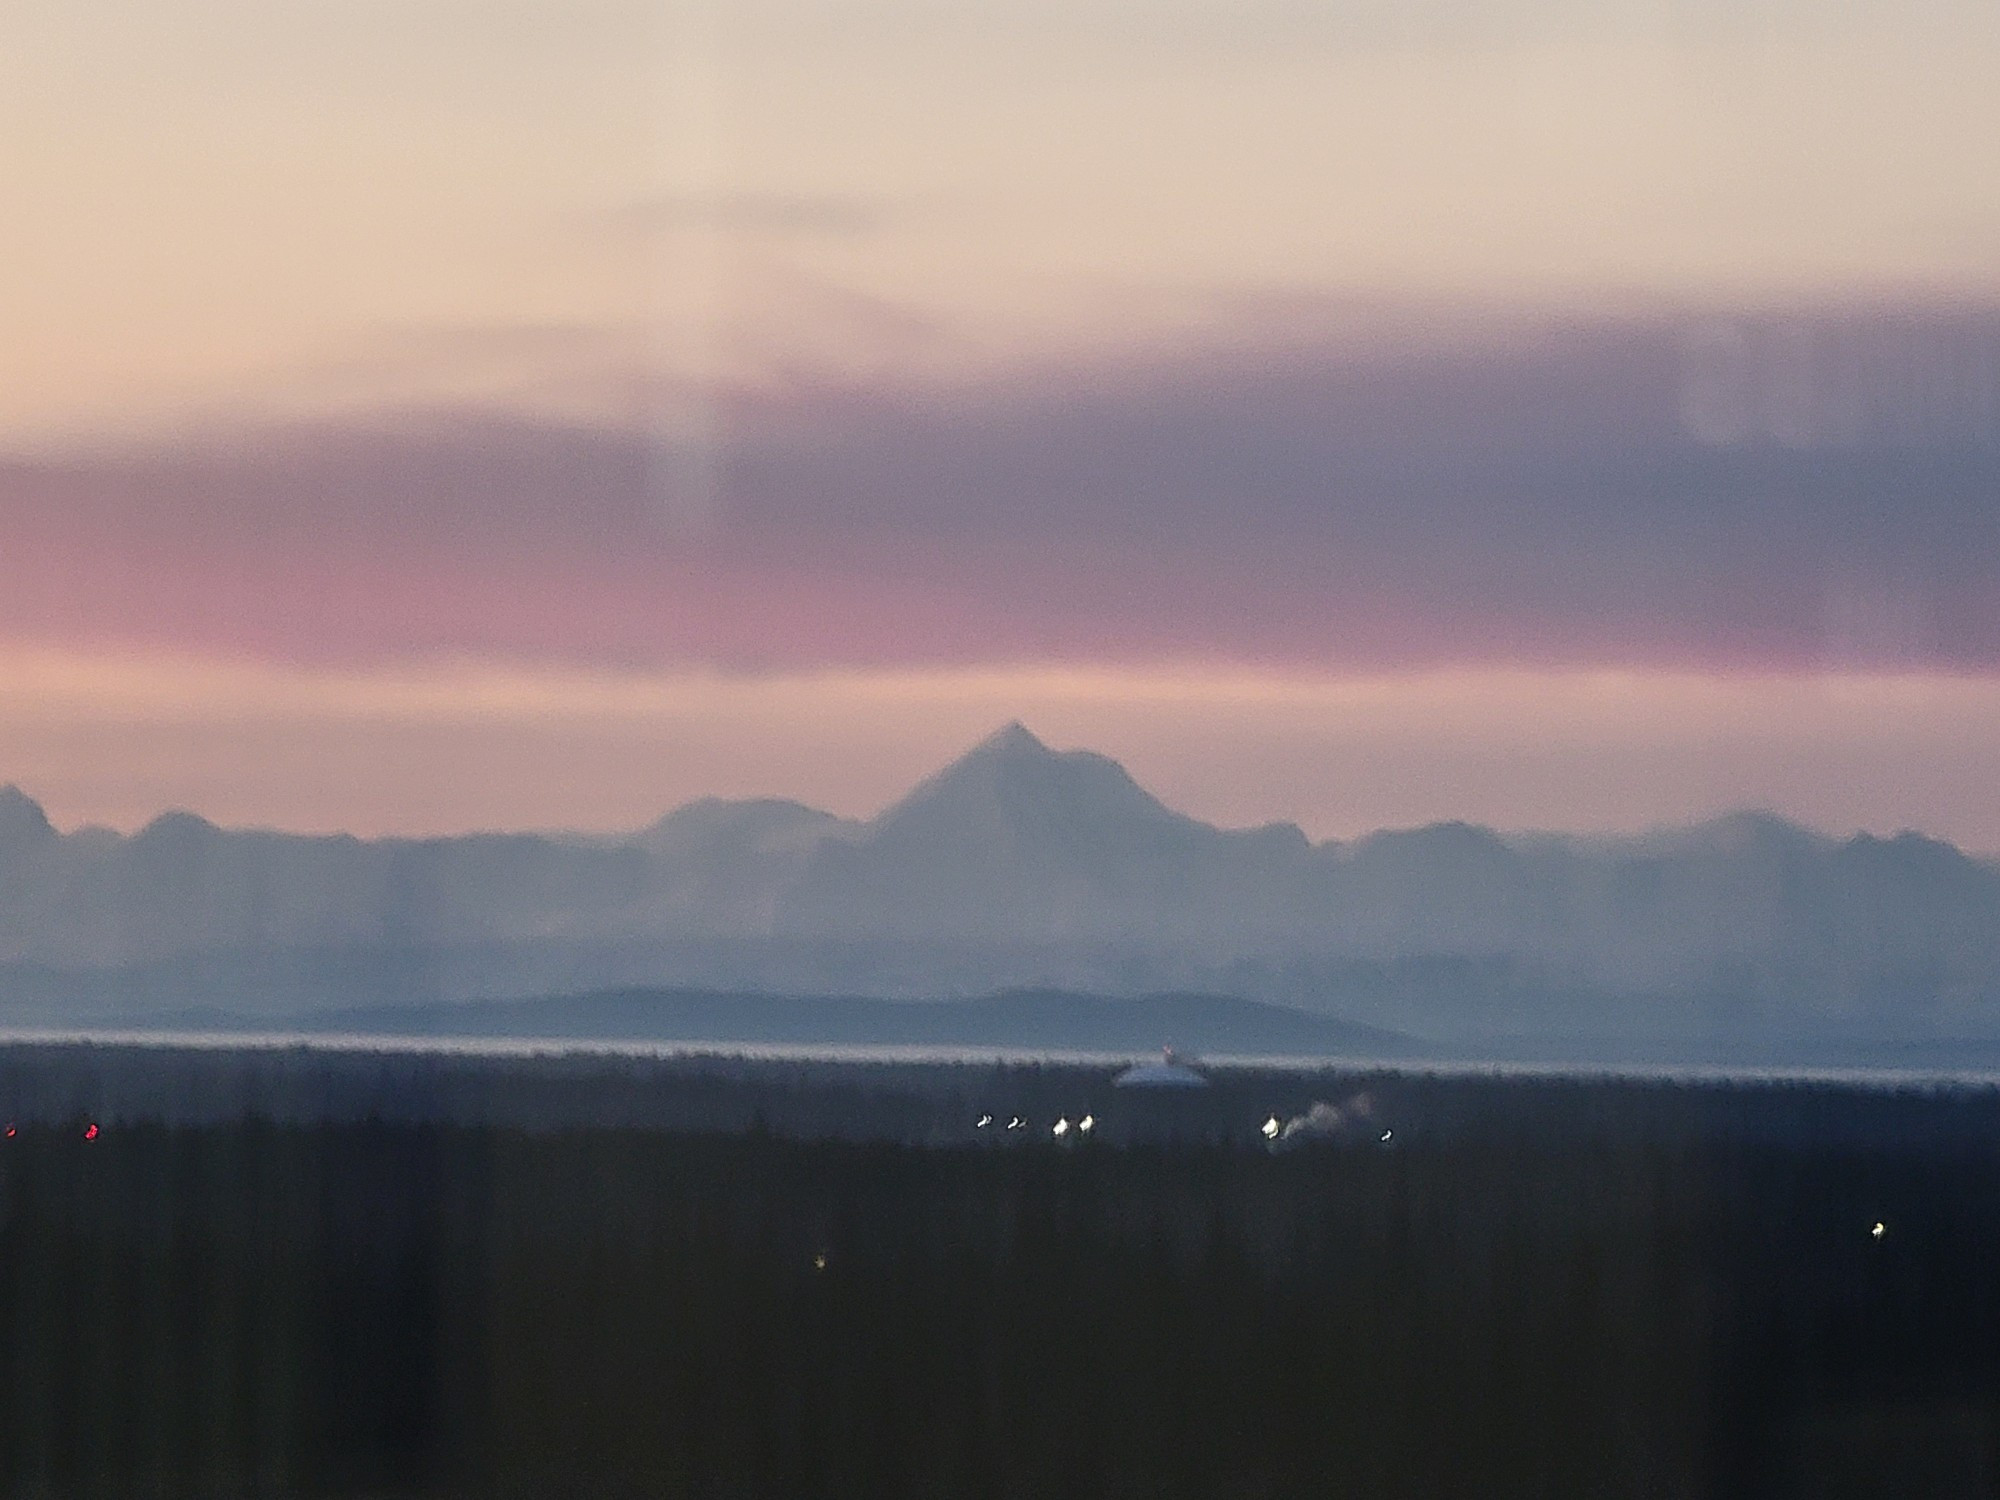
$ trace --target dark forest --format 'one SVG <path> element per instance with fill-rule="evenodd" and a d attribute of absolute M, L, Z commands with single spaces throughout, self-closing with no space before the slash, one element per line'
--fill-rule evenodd
<path fill-rule="evenodd" d="M 14 1048 L 0 1065 L 11 1130 L 0 1146 L 0 1350 L 9 1396 L 0 1419 L 0 1492 L 11 1495 L 1059 1497 L 1987 1495 L 2000 1483 L 2000 1101 L 1989 1091 L 1337 1074 L 1228 1074 L 1186 1101 L 1125 1099 L 1092 1069 L 429 1058 Z M 1268 1147 L 1256 1126 L 1316 1099 L 1367 1123 Z M 1050 1119 L 1087 1109 L 1103 1122 L 1093 1136 L 1052 1137 Z M 1013 1134 L 975 1127 L 980 1113 L 1033 1116 Z"/>

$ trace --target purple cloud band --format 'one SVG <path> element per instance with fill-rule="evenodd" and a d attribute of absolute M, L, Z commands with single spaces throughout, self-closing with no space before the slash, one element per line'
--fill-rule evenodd
<path fill-rule="evenodd" d="M 668 441 L 639 432 L 451 414 L 151 453 L 0 466 L 0 630 L 9 635 L 354 660 L 434 650 L 630 663 L 703 661 L 764 666 L 1193 657 L 1336 669 L 1486 660 L 1683 665 L 2000 667 L 2000 317 L 1891 309 L 1729 322 L 1596 321 L 1495 334 L 1445 326 L 1230 341 L 931 392 L 883 386 L 779 386 L 717 398 L 711 524 L 696 538 L 675 523 L 674 489 L 693 470 Z"/>

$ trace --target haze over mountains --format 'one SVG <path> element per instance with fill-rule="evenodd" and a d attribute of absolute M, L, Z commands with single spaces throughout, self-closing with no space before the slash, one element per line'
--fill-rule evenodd
<path fill-rule="evenodd" d="M 92 828 L 63 835 L 19 789 L 0 790 L 0 1018 L 34 1025 L 121 1021 L 209 1010 L 264 1017 L 652 986 L 879 997 L 946 997 L 1033 986 L 1125 995 L 1197 991 L 1270 1000 L 1463 1047 L 1530 1038 L 1585 1046 L 1907 1044 L 2000 1038 L 2000 869 L 1917 834 L 1835 841 L 1760 813 L 1624 841 L 1510 835 L 1456 823 L 1316 845 L 1291 824 L 1223 831 L 1168 809 L 1104 756 L 1050 750 L 1018 723 L 994 735 L 871 821 L 846 821 L 790 801 L 696 802 L 623 839 L 492 833 L 412 842 L 227 830 L 171 812 L 131 837 Z"/>

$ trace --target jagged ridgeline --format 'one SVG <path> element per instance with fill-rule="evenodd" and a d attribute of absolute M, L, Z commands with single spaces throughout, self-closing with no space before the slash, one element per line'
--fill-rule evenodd
<path fill-rule="evenodd" d="M 229 1016 L 294 1022 L 311 1014 L 640 989 L 939 1000 L 1017 990 L 1219 995 L 1274 1003 L 1451 1046 L 1476 1048 L 1541 1037 L 1618 1047 L 1931 1047 L 2000 1039 L 2000 869 L 1919 834 L 1834 840 L 1760 813 L 1623 840 L 1513 835 L 1455 823 L 1316 844 L 1291 824 L 1224 830 L 1170 810 L 1106 756 L 1050 749 L 1018 723 L 1001 730 L 870 821 L 845 820 L 786 800 L 698 801 L 627 837 L 503 834 L 372 840 L 218 828 L 188 813 L 167 813 L 132 836 L 92 827 L 60 833 L 23 792 L 0 791 L 0 1016 L 14 1024 L 141 1023 Z"/>

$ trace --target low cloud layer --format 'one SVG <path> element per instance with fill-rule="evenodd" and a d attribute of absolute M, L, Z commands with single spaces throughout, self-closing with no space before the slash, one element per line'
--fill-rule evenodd
<path fill-rule="evenodd" d="M 625 665 L 706 663 L 759 668 L 1199 659 L 1345 671 L 1468 662 L 1979 671 L 2000 664 L 2000 315 L 1904 308 L 1781 318 L 1602 320 L 1533 327 L 1410 319 L 1240 331 L 1165 349 L 930 389 L 801 381 L 715 396 L 702 432 L 554 425 L 496 415 L 427 415 L 0 466 L 0 633 L 8 638 L 234 652 L 320 662 L 438 653 Z M 699 480 L 703 526 L 690 531 L 675 487 Z"/>

